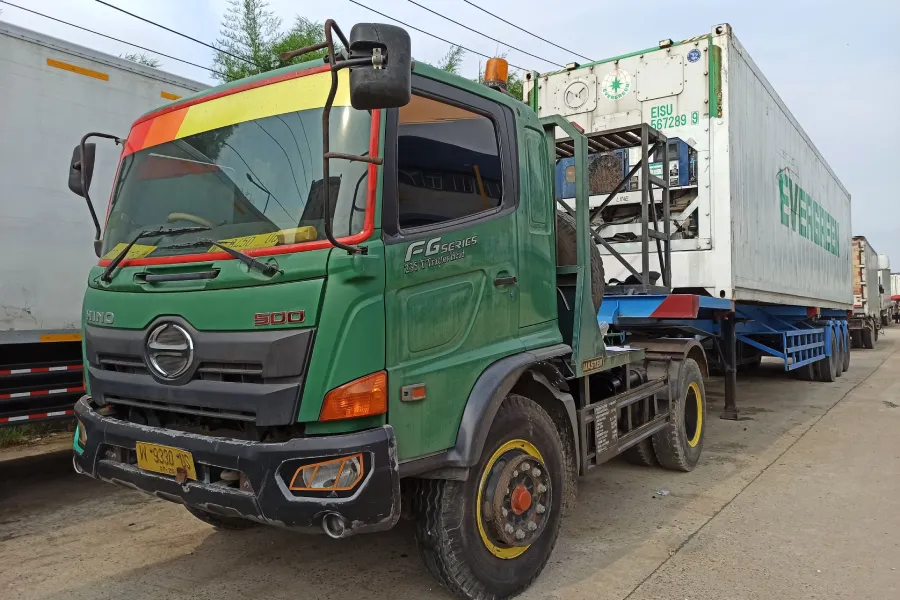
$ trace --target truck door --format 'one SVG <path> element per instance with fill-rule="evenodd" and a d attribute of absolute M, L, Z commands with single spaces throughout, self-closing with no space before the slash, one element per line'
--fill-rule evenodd
<path fill-rule="evenodd" d="M 389 111 L 386 134 L 382 225 L 386 250 L 386 286 L 387 360 L 389 395 L 388 421 L 396 430 L 400 460 L 446 449 L 455 443 L 460 418 L 475 380 L 493 361 L 523 349 L 518 339 L 518 272 L 514 213 L 518 196 L 513 115 L 509 109 L 474 94 L 415 76 L 412 101 L 405 108 Z"/>

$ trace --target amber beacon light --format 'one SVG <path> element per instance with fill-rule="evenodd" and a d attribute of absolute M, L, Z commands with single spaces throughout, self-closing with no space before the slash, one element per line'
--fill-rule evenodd
<path fill-rule="evenodd" d="M 507 88 L 509 72 L 509 64 L 505 59 L 496 57 L 488 60 L 484 74 L 484 83 L 489 87 L 501 90 L 505 92 Z"/>

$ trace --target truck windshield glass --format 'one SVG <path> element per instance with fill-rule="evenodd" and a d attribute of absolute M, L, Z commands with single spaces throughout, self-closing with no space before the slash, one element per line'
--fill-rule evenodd
<path fill-rule="evenodd" d="M 206 237 L 243 250 L 325 239 L 323 216 L 325 203 L 322 182 L 322 109 L 309 109 L 233 124 L 149 147 L 124 157 L 120 166 L 107 225 L 103 250 L 104 259 L 113 256 L 142 230 L 166 227 L 206 226 L 209 230 L 180 237 L 179 243 Z M 333 230 L 337 238 L 359 233 L 364 227 L 368 169 L 365 163 L 334 160 L 331 164 L 331 194 L 334 211 Z M 347 107 L 334 107 L 331 116 L 331 148 L 333 152 L 367 155 L 370 137 L 370 115 Z M 202 245 L 163 243 L 151 237 L 129 251 L 128 258 L 202 253 L 215 250 Z"/>

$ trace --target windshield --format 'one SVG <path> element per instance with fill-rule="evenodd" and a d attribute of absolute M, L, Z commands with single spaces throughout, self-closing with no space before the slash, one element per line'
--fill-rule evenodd
<path fill-rule="evenodd" d="M 209 238 L 238 249 L 263 248 L 325 239 L 323 216 L 325 203 L 322 178 L 322 108 L 315 108 L 279 114 L 220 127 L 151 146 L 125 156 L 119 168 L 103 246 L 103 258 L 110 259 L 141 231 L 165 227 L 205 226 L 209 230 L 181 236 L 176 240 L 150 237 L 135 245 L 127 257 L 138 258 L 203 253 L 217 250 L 203 244 L 191 246 L 190 241 Z M 364 227 L 368 179 L 367 163 L 331 160 L 330 192 L 334 209 L 333 232 L 338 238 L 359 233 Z M 368 112 L 335 106 L 331 114 L 331 151 L 367 155 L 369 150 L 371 117 Z"/>

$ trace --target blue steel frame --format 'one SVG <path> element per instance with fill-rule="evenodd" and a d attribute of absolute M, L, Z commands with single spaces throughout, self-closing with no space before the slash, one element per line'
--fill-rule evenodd
<path fill-rule="evenodd" d="M 685 315 L 693 318 L 670 318 L 654 316 L 667 296 L 656 295 L 606 296 L 598 314 L 598 319 L 626 330 L 631 326 L 637 328 L 672 329 L 697 335 L 718 337 L 722 334 L 719 320 L 714 317 L 730 312 L 734 313 L 736 340 L 784 361 L 787 372 L 832 356 L 832 336 L 838 336 L 838 351 L 849 350 L 849 332 L 845 310 L 820 309 L 813 321 L 805 307 L 773 305 L 756 305 L 734 304 L 729 300 L 703 296 L 696 296 L 696 315 Z M 780 344 L 771 343 L 780 338 Z"/>

